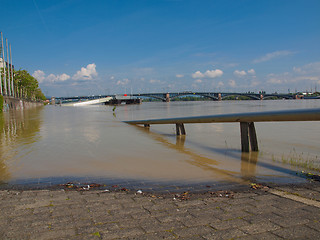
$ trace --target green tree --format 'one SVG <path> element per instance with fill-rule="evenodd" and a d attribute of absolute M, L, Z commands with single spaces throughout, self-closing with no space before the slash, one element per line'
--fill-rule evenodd
<path fill-rule="evenodd" d="M 14 85 L 16 86 L 15 90 L 18 97 L 31 100 L 45 100 L 45 96 L 44 95 L 39 87 L 38 81 L 25 70 L 19 70 L 14 72 Z"/>

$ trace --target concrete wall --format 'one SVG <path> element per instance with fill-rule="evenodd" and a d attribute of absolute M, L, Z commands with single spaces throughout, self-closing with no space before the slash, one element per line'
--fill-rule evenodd
<path fill-rule="evenodd" d="M 5 96 L 4 95 L 3 104 L 3 111 L 14 110 L 19 110 L 32 108 L 40 106 L 44 106 L 42 102 L 33 102 L 16 98 Z"/>

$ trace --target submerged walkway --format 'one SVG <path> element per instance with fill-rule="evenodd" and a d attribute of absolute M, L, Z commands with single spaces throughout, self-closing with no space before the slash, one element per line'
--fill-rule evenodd
<path fill-rule="evenodd" d="M 229 239 L 233 238 L 248 239 L 320 239 L 320 182 L 315 182 L 308 184 L 292 186 L 265 187 L 258 185 L 254 185 L 238 192 L 222 191 L 199 193 L 157 194 L 125 191 L 111 192 L 100 190 L 77 191 L 73 190 L 27 190 L 23 191 L 11 190 L 0 190 L 0 239 Z"/>

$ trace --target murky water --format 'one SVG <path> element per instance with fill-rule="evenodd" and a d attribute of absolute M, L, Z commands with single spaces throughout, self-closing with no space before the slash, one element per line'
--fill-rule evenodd
<path fill-rule="evenodd" d="M 196 102 L 146 103 L 139 105 L 119 105 L 113 113 L 113 107 L 104 105 L 81 107 L 48 106 L 27 111 L 3 113 L 0 117 L 0 183 L 20 183 L 30 179 L 64 178 L 71 176 L 75 178 L 79 177 L 123 179 L 144 179 L 155 181 L 209 182 L 222 183 L 227 182 L 246 183 L 247 180 L 269 182 L 296 182 L 305 181 L 295 173 L 303 170 L 318 173 L 320 166 L 320 122 L 292 122 L 256 123 L 256 128 L 260 152 L 245 154 L 241 152 L 239 123 L 193 124 L 185 124 L 187 136 L 175 137 L 175 125 L 151 125 L 150 130 L 141 127 L 131 126 L 121 122 L 126 120 L 192 116 L 230 113 L 309 108 L 319 108 L 320 100 L 283 100 L 279 101 L 242 101 Z"/>

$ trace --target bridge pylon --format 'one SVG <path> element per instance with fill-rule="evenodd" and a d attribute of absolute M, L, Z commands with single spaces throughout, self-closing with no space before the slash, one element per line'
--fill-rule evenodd
<path fill-rule="evenodd" d="M 170 94 L 168 93 L 166 93 L 165 98 L 165 102 L 170 102 Z"/>

